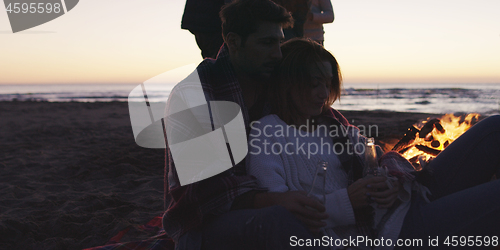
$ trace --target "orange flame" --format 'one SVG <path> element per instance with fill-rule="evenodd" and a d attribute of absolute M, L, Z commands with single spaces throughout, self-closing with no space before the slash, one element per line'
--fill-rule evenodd
<path fill-rule="evenodd" d="M 418 132 L 414 141 L 414 142 L 408 145 L 409 149 L 401 155 L 412 162 L 416 162 L 418 159 L 423 157 L 423 160 L 427 161 L 434 157 L 434 155 L 425 152 L 418 148 L 417 145 L 425 146 L 431 150 L 437 150 L 434 152 L 438 153 L 444 149 L 466 131 L 478 120 L 479 114 L 475 113 L 468 114 L 463 120 L 459 115 L 458 117 L 448 113 L 439 119 L 439 123 L 442 127 L 441 131 L 434 127 L 430 133 L 423 138 L 421 138 Z M 414 125 L 420 130 L 426 125 L 431 119 L 430 117 L 426 120 Z"/>

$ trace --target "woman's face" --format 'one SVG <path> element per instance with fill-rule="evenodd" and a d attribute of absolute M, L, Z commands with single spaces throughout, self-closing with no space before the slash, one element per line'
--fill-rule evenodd
<path fill-rule="evenodd" d="M 310 70 L 312 82 L 311 83 L 310 88 L 303 91 L 301 91 L 295 88 L 291 90 L 292 101 L 293 101 L 297 108 L 300 116 L 304 119 L 309 119 L 313 116 L 321 114 L 324 105 L 328 98 L 330 92 L 331 84 L 333 77 L 332 67 L 331 63 L 327 61 L 323 61 L 311 66 Z"/>

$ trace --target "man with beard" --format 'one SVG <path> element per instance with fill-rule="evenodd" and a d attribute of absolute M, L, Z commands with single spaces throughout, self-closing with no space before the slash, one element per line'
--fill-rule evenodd
<path fill-rule="evenodd" d="M 167 234 L 174 239 L 178 249 L 285 249 L 292 248 L 289 237 L 294 236 L 301 239 L 314 238 L 313 233 L 326 225 L 323 221 L 327 216 L 322 204 L 300 192 L 271 193 L 258 187 L 255 177 L 247 175 L 243 161 L 227 171 L 207 179 L 183 186 L 180 185 L 170 149 L 167 144 L 165 174 L 165 205 L 166 211 L 163 217 L 163 226 Z M 266 115 L 266 84 L 281 56 L 280 42 L 284 39 L 282 28 L 290 26 L 293 22 L 291 15 L 282 7 L 269 0 L 243 0 L 233 2 L 225 6 L 220 13 L 224 43 L 215 60 L 207 58 L 196 68 L 207 101 L 230 101 L 239 104 L 242 112 L 246 129 L 248 134 L 250 122 Z"/>

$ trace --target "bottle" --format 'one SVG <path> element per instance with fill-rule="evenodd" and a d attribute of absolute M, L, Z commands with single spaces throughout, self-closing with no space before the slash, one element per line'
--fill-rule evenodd
<path fill-rule="evenodd" d="M 365 150 L 364 154 L 365 164 L 363 170 L 363 176 L 376 176 L 380 175 L 380 171 L 376 154 L 375 140 L 371 137 L 366 139 L 365 144 Z"/>
<path fill-rule="evenodd" d="M 382 167 L 378 165 L 378 161 L 376 153 L 376 149 L 375 142 L 374 138 L 367 138 L 366 142 L 365 143 L 365 165 L 363 169 L 363 177 L 386 176 L 387 178 L 388 171 L 386 166 L 382 166 Z M 393 186 L 390 180 L 388 178 L 386 182 L 386 184 L 390 190 Z"/>
<path fill-rule="evenodd" d="M 314 178 L 309 191 L 308 190 L 307 196 L 316 198 L 319 201 L 323 204 L 325 204 L 326 200 L 326 196 L 325 192 L 326 186 L 326 175 L 327 167 L 328 163 L 322 160 L 319 160 L 316 166 L 316 170 Z"/>

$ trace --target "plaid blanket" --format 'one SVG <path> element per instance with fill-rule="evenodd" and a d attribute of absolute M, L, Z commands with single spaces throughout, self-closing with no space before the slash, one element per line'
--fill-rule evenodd
<path fill-rule="evenodd" d="M 121 231 L 107 242 L 106 245 L 84 249 L 85 250 L 158 250 L 174 250 L 174 242 L 166 234 L 162 227 L 162 216 L 158 216 L 153 219 L 144 225 L 131 226 Z M 136 241 L 141 238 L 147 238 L 144 240 Z M 125 242 L 127 239 L 132 241 Z"/>

